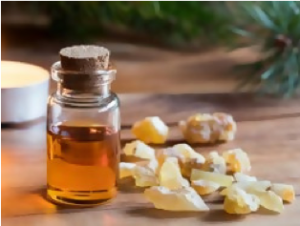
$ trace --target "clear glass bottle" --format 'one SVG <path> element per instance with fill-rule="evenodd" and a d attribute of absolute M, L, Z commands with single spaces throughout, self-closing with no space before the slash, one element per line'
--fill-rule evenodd
<path fill-rule="evenodd" d="M 87 74 L 77 71 L 66 71 L 62 69 L 61 62 L 56 62 L 52 67 L 52 77 L 57 83 L 57 90 L 49 97 L 48 104 L 47 135 L 47 194 L 50 199 L 57 203 L 70 205 L 83 206 L 97 205 L 116 196 L 116 188 L 117 184 L 120 147 L 120 139 L 119 135 L 120 127 L 120 118 L 119 101 L 116 95 L 110 91 L 110 84 L 115 79 L 116 70 L 112 68 L 105 70 L 95 70 Z"/>

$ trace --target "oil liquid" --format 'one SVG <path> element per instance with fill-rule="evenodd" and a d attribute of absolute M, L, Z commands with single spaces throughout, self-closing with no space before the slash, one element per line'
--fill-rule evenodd
<path fill-rule="evenodd" d="M 47 137 L 47 192 L 48 198 L 57 203 L 78 206 L 87 206 L 100 204 L 114 197 L 117 191 L 117 186 L 120 145 L 119 131 L 115 131 L 111 128 L 104 126 L 82 126 L 78 125 L 74 126 L 69 123 L 60 123 L 62 124 L 48 126 Z"/>

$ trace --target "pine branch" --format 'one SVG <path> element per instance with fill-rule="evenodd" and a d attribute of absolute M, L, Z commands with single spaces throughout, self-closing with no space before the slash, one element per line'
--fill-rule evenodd
<path fill-rule="evenodd" d="M 247 86 L 252 85 L 258 92 L 276 95 L 284 97 L 291 97 L 300 91 L 300 2 L 288 1 L 274 1 L 272 2 L 241 2 L 238 6 L 238 11 L 240 14 L 239 20 L 235 27 L 232 31 L 237 35 L 247 39 L 248 46 L 256 45 L 260 46 L 260 58 L 257 62 L 242 66 L 249 73 L 246 77 L 242 79 L 241 86 Z"/>

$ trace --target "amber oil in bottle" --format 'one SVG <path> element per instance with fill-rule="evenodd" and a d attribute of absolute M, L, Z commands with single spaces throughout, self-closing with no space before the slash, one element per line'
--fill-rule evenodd
<path fill-rule="evenodd" d="M 68 203 L 76 200 L 76 204 L 96 204 L 110 199 L 115 196 L 118 176 L 119 148 L 118 142 L 119 140 L 119 133 L 108 127 L 102 126 L 74 126 L 66 124 L 54 125 L 50 127 L 47 134 L 48 150 L 48 159 L 47 157 L 48 172 L 47 176 L 48 182 L 48 193 L 55 201 Z"/>

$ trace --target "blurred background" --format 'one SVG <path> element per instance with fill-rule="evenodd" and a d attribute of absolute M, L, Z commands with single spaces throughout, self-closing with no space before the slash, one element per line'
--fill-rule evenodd
<path fill-rule="evenodd" d="M 27 62 L 42 66 L 48 69 L 52 63 L 58 60 L 58 51 L 63 47 L 76 44 L 94 44 L 106 46 L 112 53 L 112 59 L 118 67 L 118 77 L 113 86 L 116 92 L 200 93 L 220 93 L 235 92 L 241 78 L 246 78 L 243 84 L 258 86 L 268 93 L 293 95 L 300 82 L 299 70 L 296 64 L 300 62 L 298 53 L 290 50 L 299 45 L 300 36 L 298 27 L 300 23 L 299 8 L 299 3 L 291 1 L 287 2 L 183 2 L 87 2 L 12 2 L 2 2 L 2 59 Z M 236 76 L 232 69 L 235 65 L 250 62 L 250 76 L 244 76 L 242 72 Z M 261 75 L 268 70 L 271 66 L 279 61 L 284 64 L 290 59 L 289 71 L 282 65 L 272 74 L 261 79 Z M 285 87 L 279 86 L 275 75 L 282 75 L 280 84 L 287 82 Z M 288 79 L 290 74 L 294 74 L 293 80 Z M 256 37 L 250 43 L 247 39 Z M 285 50 L 287 57 L 281 57 Z M 168 82 L 168 86 L 160 85 Z M 269 59 L 271 51 L 273 58 Z M 254 48 L 258 46 L 263 46 L 263 48 Z"/>

